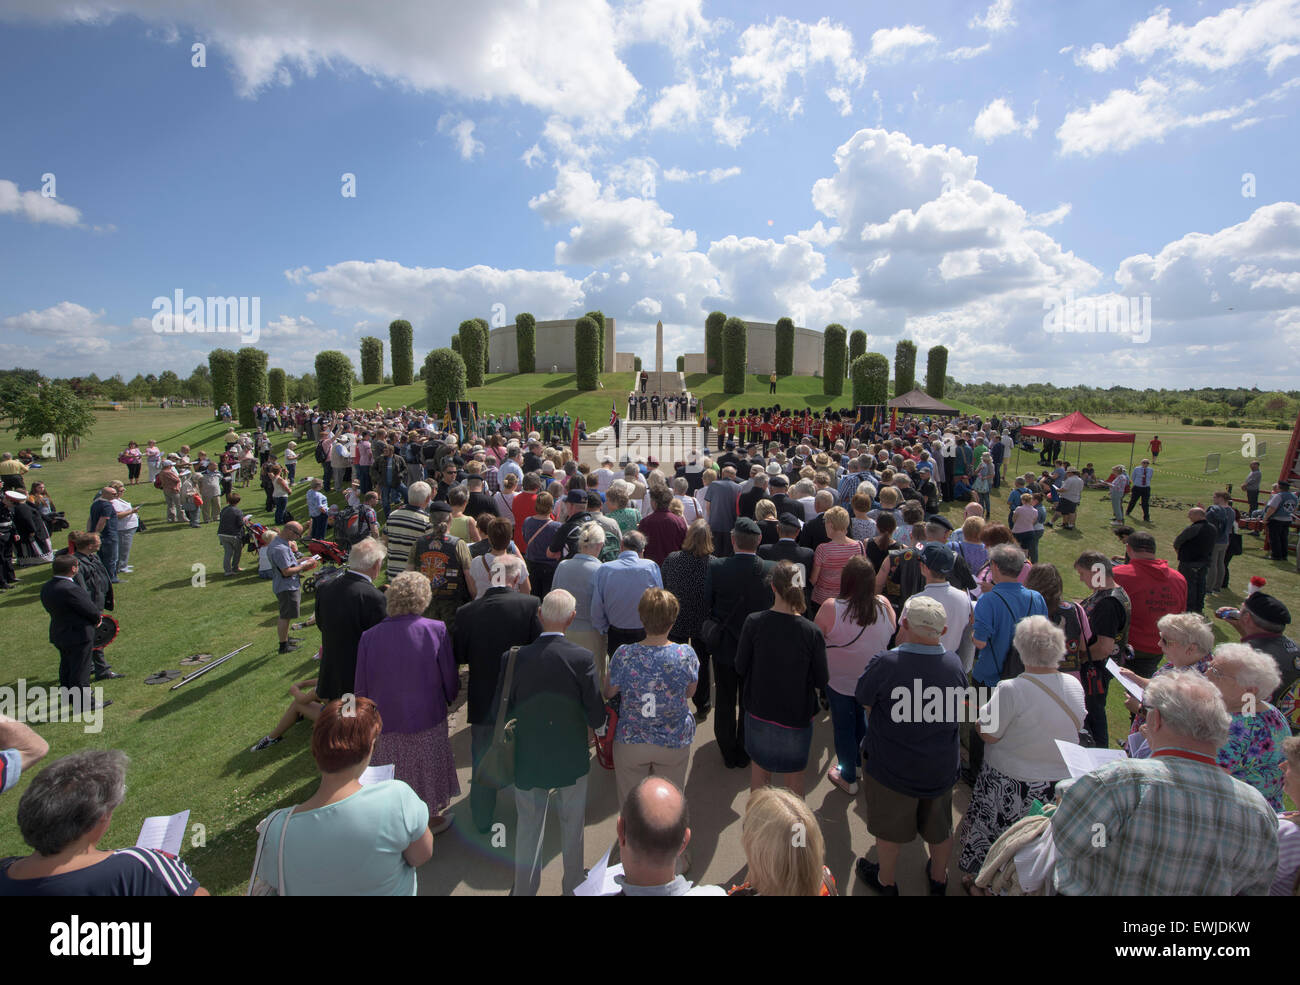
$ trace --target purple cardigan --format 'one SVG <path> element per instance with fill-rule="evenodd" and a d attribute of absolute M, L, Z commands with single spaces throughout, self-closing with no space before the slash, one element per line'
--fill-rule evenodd
<path fill-rule="evenodd" d="M 425 731 L 446 722 L 448 704 L 455 699 L 459 689 L 459 680 L 450 638 L 444 623 L 415 615 L 388 616 L 361 635 L 358 649 L 354 693 L 375 701 L 383 718 L 383 733 L 416 733 Z"/>

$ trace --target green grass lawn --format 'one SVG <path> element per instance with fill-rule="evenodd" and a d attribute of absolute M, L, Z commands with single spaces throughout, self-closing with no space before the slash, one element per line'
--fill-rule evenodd
<path fill-rule="evenodd" d="M 254 756 L 248 748 L 273 726 L 286 706 L 288 685 L 317 673 L 310 656 L 318 636 L 307 630 L 303 649 L 287 656 L 276 653 L 274 601 L 269 584 L 250 574 L 225 580 L 214 524 L 197 530 L 164 522 L 162 493 L 144 483 L 127 492 L 151 529 L 136 537 L 131 559 L 136 571 L 119 588 L 116 612 L 123 631 L 108 652 L 111 663 L 128 678 L 103 685 L 113 705 L 105 711 L 103 733 L 86 735 L 78 723 L 40 725 L 55 757 L 86 747 L 120 747 L 131 756 L 127 800 L 118 810 L 105 845 L 133 845 L 144 817 L 191 809 L 192 833 L 184 854 L 203 884 L 215 893 L 238 893 L 246 884 L 255 846 L 254 825 L 275 807 L 304 800 L 316 786 L 316 772 L 306 745 L 306 726 L 295 726 L 284 742 Z M 147 409 L 100 413 L 96 431 L 67 462 L 50 464 L 29 477 L 42 479 L 75 528 L 85 523 L 94 490 L 126 471 L 115 459 L 128 440 L 156 439 L 167 452 L 187 443 L 194 451 L 220 452 L 223 430 L 203 409 Z M 1103 420 L 1104 424 L 1138 430 L 1141 450 L 1154 426 L 1166 443 L 1155 483 L 1155 495 L 1185 502 L 1204 498 L 1223 477 L 1241 481 L 1240 436 L 1225 430 L 1171 427 L 1151 421 Z M 21 570 L 22 587 L 0 598 L 7 644 L 0 653 L 0 685 L 57 683 L 57 652 L 47 643 L 48 619 L 38 599 L 47 568 Z M 606 392 L 578 395 L 569 376 L 496 376 L 474 394 L 484 411 L 558 407 L 603 423 L 611 393 L 626 393 L 631 377 L 606 377 Z M 1074 558 L 1086 547 L 1112 548 L 1108 505 L 1092 492 L 1084 500 L 1077 532 L 1050 531 L 1042 541 L 1041 558 L 1059 565 L 1073 597 L 1084 595 L 1083 586 L 1068 580 Z M 1271 592 L 1300 614 L 1300 579 L 1292 565 L 1265 560 L 1256 539 L 1246 537 L 1246 556 L 1233 560 L 1232 590 L 1219 600 L 1236 604 L 1250 574 L 1265 574 Z M 233 660 L 176 692 L 142 683 L 154 671 L 180 668 L 180 658 L 196 652 L 223 654 L 249 641 L 255 644 Z M 423 386 L 358 388 L 357 405 L 419 403 Z M 0 810 L 0 854 L 26 854 L 13 817 L 26 777 Z M 784 405 L 824 407 L 819 380 L 786 380 L 778 397 Z M 1156 506 L 1151 526 L 1165 554 L 1185 521 L 1182 510 Z M 1083 447 L 1099 469 L 1127 459 L 1127 446 Z M 720 399 L 709 408 L 765 402 L 767 382 L 754 377 L 747 395 Z M 1222 451 L 1225 471 L 1217 478 L 1194 474 L 1206 451 Z M 1113 735 L 1127 731 L 1127 716 L 1113 687 L 1110 711 Z M 690 383 L 707 400 L 721 398 L 719 378 Z M 1285 447 L 1285 434 L 1270 435 L 1269 463 L 1277 461 Z M 264 504 L 261 489 L 250 486 L 243 505 L 259 511 Z M 306 516 L 302 485 L 289 504 L 296 515 Z M 299 477 L 320 471 L 308 453 L 302 459 Z M 1233 639 L 1219 622 L 1215 631 L 1220 640 Z M 206 565 L 206 582 L 196 577 L 195 564 Z M 1022 455 L 1021 464 L 1029 468 L 1037 457 Z M 290 436 L 275 437 L 277 453 Z"/>

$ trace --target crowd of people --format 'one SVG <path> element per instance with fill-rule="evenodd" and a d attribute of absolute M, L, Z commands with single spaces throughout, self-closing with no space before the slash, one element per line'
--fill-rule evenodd
<path fill-rule="evenodd" d="M 950 870 L 968 891 L 1079 895 L 1300 892 L 1300 817 L 1282 810 L 1300 791 L 1300 648 L 1285 635 L 1292 616 L 1281 601 L 1259 589 L 1222 617 L 1242 641 L 1216 646 L 1203 602 L 1227 585 L 1228 542 L 1240 517 L 1225 493 L 1212 508 L 1191 510 L 1171 567 L 1150 532 L 1118 526 L 1123 555 L 1086 548 L 1066 572 L 1039 560 L 1038 543 L 1049 530 L 1077 528 L 1084 490 L 1116 486 L 1051 455 L 1037 471 L 1006 475 L 1017 422 L 913 418 L 835 430 L 835 419 L 724 431 L 722 454 L 678 462 L 578 463 L 559 433 L 451 434 L 429 415 L 405 409 L 283 415 L 268 407 L 254 434 L 227 433 L 226 453 L 258 463 L 270 478 L 264 548 L 282 654 L 298 649 L 305 579 L 314 578 L 318 676 L 293 683 L 284 715 L 252 748 L 259 754 L 308 721 L 320 784 L 312 796 L 263 820 L 250 893 L 411 895 L 436 838 L 457 823 L 492 832 L 501 795 L 515 801 L 514 895 L 538 893 L 546 817 L 553 809 L 561 831 L 564 893 L 574 893 L 587 876 L 584 834 L 589 781 L 609 769 L 619 800 L 617 893 L 631 895 L 833 895 L 849 874 L 829 871 L 817 819 L 803 801 L 816 723 L 828 711 L 835 748 L 827 779 L 848 798 L 862 793 L 874 849 L 855 861 L 857 879 L 881 895 L 896 895 L 904 845 L 923 839 L 928 892 L 946 895 Z M 24 792 L 18 819 L 34 855 L 0 866 L 0 892 L 56 892 L 130 867 L 135 880 L 166 879 L 178 894 L 202 891 L 180 860 L 99 852 L 108 817 L 124 795 L 125 758 L 84 752 L 51 765 Z M 105 487 L 42 596 L 73 686 L 112 669 L 94 658 L 93 631 L 130 559 L 120 484 Z M 693 884 L 687 785 L 699 754 L 748 773 L 744 883 L 728 888 Z M 215 473 L 225 571 L 237 575 L 246 515 L 235 476 L 202 453 L 163 455 L 152 442 L 123 464 L 146 462 L 167 497 L 169 520 L 195 523 L 193 482 Z M 290 427 L 323 472 L 308 481 L 306 526 L 286 513 L 293 465 L 276 463 L 267 435 Z M 1112 736 L 1106 713 L 1113 666 L 1140 692 L 1127 736 Z M 1060 747 L 1124 748 L 1124 758 L 1075 775 Z M 449 726 L 463 689 L 470 744 L 468 761 L 456 762 Z M 470 766 L 468 817 L 455 816 L 459 767 Z M 32 827 L 80 798 L 55 838 Z M 318 544 L 332 532 L 343 563 L 324 573 Z M 30 767 L 34 746 L 16 740 L 6 770 Z M 1033 848 L 1040 864 L 1022 873 L 1011 845 Z M 717 752 L 696 750 L 696 732 L 710 721 Z M 970 803 L 954 826 L 953 795 L 961 783 Z M 365 782 L 368 767 L 391 768 L 393 781 Z M 1101 849 L 1089 835 L 1098 822 L 1111 834 Z M 791 845 L 792 823 L 808 836 Z"/>

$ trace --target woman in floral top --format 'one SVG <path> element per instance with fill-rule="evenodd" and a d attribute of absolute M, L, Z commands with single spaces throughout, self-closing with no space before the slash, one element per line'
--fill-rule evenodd
<path fill-rule="evenodd" d="M 1160 645 L 1166 661 L 1155 671 L 1152 679 L 1177 670 L 1192 668 L 1205 675 L 1212 661 L 1211 650 L 1215 644 L 1211 624 L 1198 613 L 1184 612 L 1164 615 L 1157 623 Z M 1146 715 L 1137 699 L 1126 693 L 1125 706 L 1134 716 L 1130 734 L 1137 734 L 1146 721 Z M 1142 678 L 1127 669 L 1122 669 L 1124 677 L 1145 689 L 1151 680 Z"/>
<path fill-rule="evenodd" d="M 649 588 L 644 592 L 637 609 L 647 636 L 640 643 L 620 645 L 611 658 L 604 690 L 606 699 L 624 692 L 613 750 L 613 754 L 620 805 L 640 780 L 651 774 L 663 776 L 684 791 L 690 749 L 695 733 L 695 721 L 688 706 L 698 681 L 699 661 L 691 646 L 669 642 L 668 635 L 678 616 L 679 604 L 672 592 L 659 588 Z"/>
<path fill-rule="evenodd" d="M 1228 740 L 1218 753 L 1218 764 L 1235 778 L 1256 787 L 1275 811 L 1282 811 L 1285 756 L 1282 743 L 1291 736 L 1289 727 L 1280 712 L 1260 696 L 1272 694 L 1281 683 L 1280 674 L 1272 658 L 1246 644 L 1220 644 L 1206 676 L 1216 684 L 1232 717 Z"/>
<path fill-rule="evenodd" d="M 629 484 L 620 480 L 611 484 L 606 493 L 606 502 L 608 509 L 608 516 L 618 524 L 621 535 L 637 528 L 641 518 L 639 511 L 629 505 Z"/>

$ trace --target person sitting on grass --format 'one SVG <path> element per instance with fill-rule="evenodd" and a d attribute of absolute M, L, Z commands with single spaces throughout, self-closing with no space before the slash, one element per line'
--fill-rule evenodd
<path fill-rule="evenodd" d="M 258 741 L 249 751 L 259 752 L 280 741 L 289 728 L 298 721 L 305 719 L 316 722 L 324 703 L 317 697 L 315 690 L 316 678 L 311 678 L 290 685 L 291 704 L 273 731 Z"/>
<path fill-rule="evenodd" d="M 183 861 L 166 851 L 133 847 L 108 851 L 97 848 L 111 826 L 114 811 L 125 801 L 127 754 L 115 749 L 88 749 L 65 756 L 46 767 L 34 778 L 18 802 L 17 823 L 24 841 L 35 850 L 30 856 L 0 860 L 0 896 L 209 896 Z"/>

